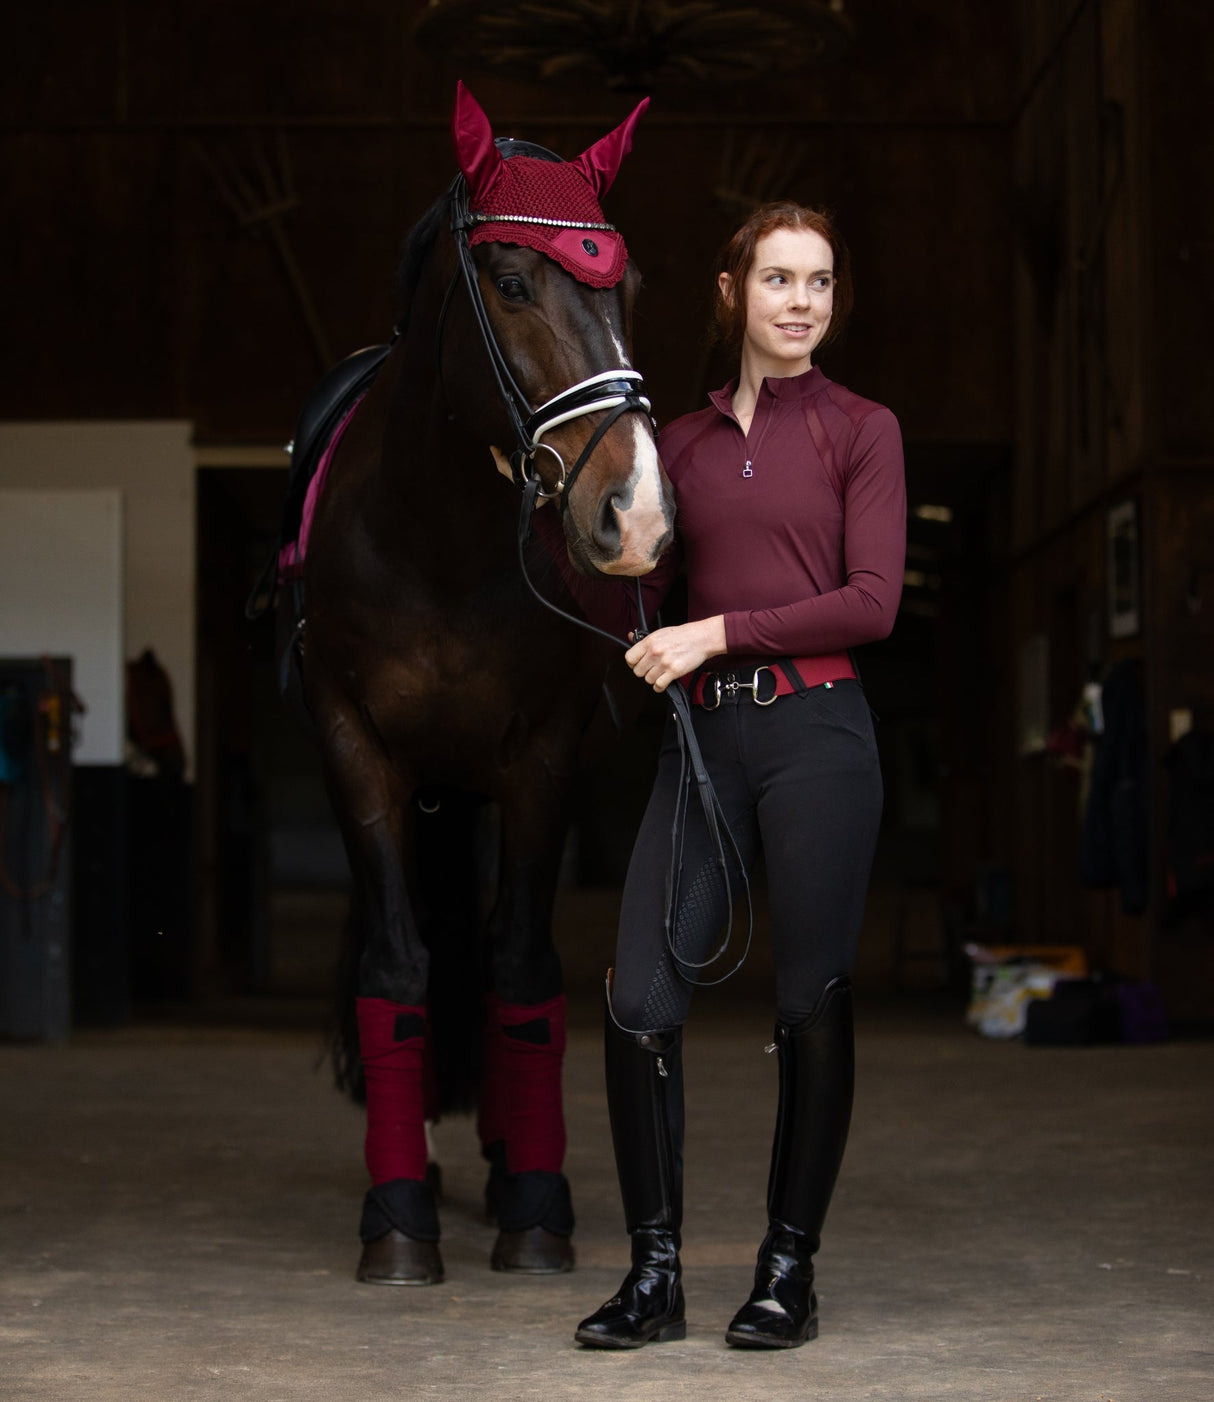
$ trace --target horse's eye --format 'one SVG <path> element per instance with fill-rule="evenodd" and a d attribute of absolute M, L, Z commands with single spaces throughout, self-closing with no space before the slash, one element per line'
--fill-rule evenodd
<path fill-rule="evenodd" d="M 496 286 L 499 292 L 505 300 L 517 302 L 526 300 L 527 294 L 525 286 L 521 278 L 514 276 L 509 276 L 498 279 Z"/>

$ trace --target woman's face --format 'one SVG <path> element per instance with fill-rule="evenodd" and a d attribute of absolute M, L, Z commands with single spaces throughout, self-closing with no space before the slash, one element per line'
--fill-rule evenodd
<path fill-rule="evenodd" d="M 757 241 L 753 263 L 742 289 L 746 314 L 743 353 L 762 373 L 783 376 L 799 373 L 812 365 L 812 353 L 828 330 L 833 310 L 834 282 L 833 255 L 829 242 L 814 230 L 775 229 Z M 721 274 L 722 289 L 729 296 L 729 275 Z"/>

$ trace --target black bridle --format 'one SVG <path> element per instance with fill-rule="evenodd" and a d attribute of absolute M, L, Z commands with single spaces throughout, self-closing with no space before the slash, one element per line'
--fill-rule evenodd
<path fill-rule="evenodd" d="M 451 188 L 451 225 L 457 247 L 458 267 L 441 307 L 438 330 L 440 368 L 443 327 L 456 284 L 464 282 L 501 400 L 510 419 L 516 445 L 509 458 L 513 480 L 523 490 L 517 536 L 519 565 L 527 588 L 540 604 L 563 619 L 627 649 L 648 634 L 640 579 L 636 582 L 638 626 L 630 639 L 623 639 L 559 607 L 537 589 L 527 568 L 526 553 L 534 511 L 540 498 L 553 498 L 563 512 L 577 477 L 608 430 L 627 412 L 643 412 L 653 425 L 650 400 L 644 394 L 641 374 L 628 367 L 603 372 L 572 386 L 534 410 L 517 383 L 495 335 L 482 294 L 468 234 L 483 221 L 470 212 L 467 181 L 460 174 Z M 754 935 L 754 911 L 744 862 L 713 787 L 694 729 L 689 695 L 680 680 L 666 691 L 675 717 L 681 752 L 680 796 L 672 827 L 672 863 L 665 925 L 666 945 L 681 977 L 696 984 L 710 986 L 731 977 L 744 963 Z M 675 928 L 687 807 L 694 782 L 725 891 L 730 920 L 718 949 L 704 962 L 687 961 L 675 951 Z M 719 978 L 708 980 L 695 975 L 724 956 L 732 937 L 734 896 L 729 874 L 730 851 L 737 864 L 746 898 L 748 925 L 744 947 L 735 965 Z M 562 422 L 607 409 L 568 472 L 560 452 L 542 440 L 544 434 Z M 560 478 L 552 489 L 545 489 L 535 463 L 540 450 L 553 454 L 560 466 Z"/>
<path fill-rule="evenodd" d="M 520 488 L 539 476 L 536 461 L 540 450 L 551 454 L 559 464 L 559 477 L 551 490 L 540 489 L 539 496 L 558 498 L 558 506 L 563 510 L 576 479 L 607 431 L 627 412 L 642 412 L 652 421 L 650 399 L 644 394 L 642 375 L 632 368 L 620 367 L 600 373 L 570 387 L 533 410 L 526 395 L 522 392 L 498 343 L 483 298 L 468 235 L 485 220 L 470 212 L 467 182 L 461 174 L 454 183 L 451 191 L 452 225 L 460 265 L 453 283 L 462 280 L 469 294 L 476 322 L 515 438 L 515 446 L 509 457 L 513 479 Z M 585 444 L 572 468 L 567 470 L 560 451 L 541 440 L 548 431 L 575 418 L 604 410 L 609 411 Z M 587 224 L 583 227 L 599 229 L 612 226 Z"/>

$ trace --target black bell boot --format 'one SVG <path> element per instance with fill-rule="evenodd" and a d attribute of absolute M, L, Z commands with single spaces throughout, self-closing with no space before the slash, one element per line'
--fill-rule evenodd
<path fill-rule="evenodd" d="M 572 1271 L 575 1258 L 570 1238 L 574 1228 L 574 1214 L 568 1181 L 562 1173 L 534 1170 L 516 1174 L 503 1174 L 497 1196 L 497 1219 L 500 1230 L 491 1255 L 491 1269 L 522 1274 L 554 1274 Z"/>
<path fill-rule="evenodd" d="M 779 1098 L 768 1190 L 769 1230 L 760 1248 L 752 1292 L 729 1326 L 725 1340 L 735 1346 L 757 1348 L 792 1348 L 818 1336 L 813 1260 L 847 1141 L 854 1087 L 854 1039 L 851 983 L 842 977 L 829 983 L 814 1013 L 798 1026 L 775 1025 L 775 1046 L 779 1060 Z"/>
<path fill-rule="evenodd" d="M 608 1105 L 626 1225 L 630 1235 L 632 1267 L 616 1294 L 578 1326 L 574 1337 L 582 1344 L 600 1348 L 632 1349 L 648 1343 L 684 1339 L 686 1328 L 679 1256 L 682 1196 L 683 1086 L 680 1027 L 669 1031 L 634 1034 L 619 1030 L 608 1009 L 605 1045 Z"/>
<path fill-rule="evenodd" d="M 428 1181 L 397 1179 L 370 1189 L 365 1196 L 360 1227 L 363 1250 L 355 1276 L 362 1283 L 399 1286 L 421 1286 L 441 1283 L 445 1276 L 438 1244 L 440 1232 L 434 1192 Z"/>

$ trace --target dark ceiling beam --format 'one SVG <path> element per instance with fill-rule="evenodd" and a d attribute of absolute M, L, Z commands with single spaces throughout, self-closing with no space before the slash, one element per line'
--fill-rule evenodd
<path fill-rule="evenodd" d="M 448 130 L 451 118 L 444 116 L 420 116 L 416 118 L 365 117 L 275 117 L 262 114 L 249 116 L 149 119 L 135 121 L 101 120 L 26 123 L 0 122 L 0 137 L 30 133 L 130 132 L 137 134 L 151 132 L 265 129 L 302 130 Z M 853 128 L 911 130 L 940 130 L 1007 129 L 1014 118 L 819 116 L 776 112 L 697 114 L 663 114 L 650 109 L 645 118 L 645 129 L 709 129 L 718 127 L 812 129 Z M 549 127 L 601 129 L 619 121 L 619 113 L 590 115 L 533 112 L 519 115 L 493 115 L 496 129 Z"/>

